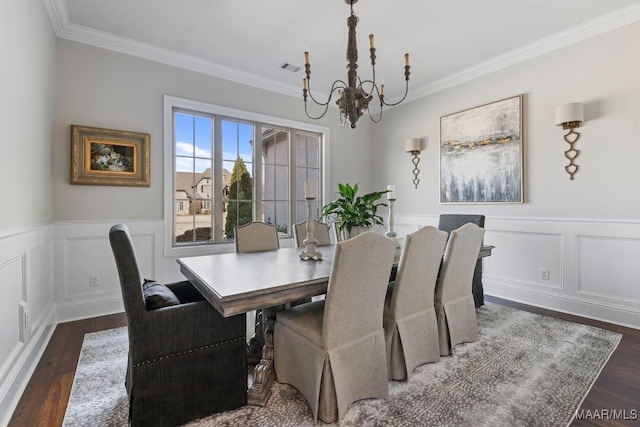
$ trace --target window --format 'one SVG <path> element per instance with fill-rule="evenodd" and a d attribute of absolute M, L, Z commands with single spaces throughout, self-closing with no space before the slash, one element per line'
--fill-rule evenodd
<path fill-rule="evenodd" d="M 233 243 L 234 227 L 256 219 L 276 225 L 281 237 L 292 237 L 292 225 L 307 218 L 307 208 L 304 196 L 304 181 L 313 181 L 318 195 L 312 214 L 317 219 L 322 203 L 326 176 L 323 165 L 329 132 L 327 128 L 292 121 L 173 97 L 165 96 L 165 198 L 166 247 L 168 255 L 204 252 L 214 244 Z"/>

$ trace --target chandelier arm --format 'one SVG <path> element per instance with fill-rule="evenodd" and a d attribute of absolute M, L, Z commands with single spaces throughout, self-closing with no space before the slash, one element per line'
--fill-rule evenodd
<path fill-rule="evenodd" d="M 328 103 L 324 104 L 316 104 L 319 105 L 324 105 L 324 111 L 318 116 L 313 116 L 309 114 L 307 107 L 307 102 L 305 102 L 305 112 L 307 116 L 308 117 L 314 120 L 317 120 L 323 117 L 327 113 L 329 105 Z"/>
<path fill-rule="evenodd" d="M 376 80 L 375 65 L 376 64 L 372 63 L 372 79 L 370 80 L 365 80 L 365 82 L 370 82 L 372 85 L 371 91 L 369 93 L 370 97 L 372 95 L 374 88 L 375 88 L 379 96 L 379 93 L 377 89 L 377 86 L 375 82 Z"/>
<path fill-rule="evenodd" d="M 408 92 L 408 79 L 406 82 L 405 92 L 402 98 L 398 101 L 394 103 L 389 103 L 382 101 L 383 105 L 388 106 L 395 106 L 399 104 L 404 101 L 407 96 Z"/>
<path fill-rule="evenodd" d="M 332 96 L 334 91 L 341 88 L 336 86 L 338 84 L 342 84 L 342 89 L 346 87 L 346 84 L 341 80 L 336 80 L 333 84 L 327 100 L 326 102 L 318 102 L 313 96 L 311 92 L 310 82 L 309 85 L 308 94 L 312 101 L 316 104 L 322 106 L 327 106 L 330 104 Z"/>
<path fill-rule="evenodd" d="M 381 121 L 382 117 L 382 112 L 383 114 L 382 107 L 379 114 L 379 115 L 377 119 L 375 119 L 371 113 L 370 109 L 368 109 L 368 113 L 370 118 L 372 122 L 377 123 Z"/>

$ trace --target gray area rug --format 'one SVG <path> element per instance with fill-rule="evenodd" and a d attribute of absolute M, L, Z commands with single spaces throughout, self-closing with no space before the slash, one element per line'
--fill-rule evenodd
<path fill-rule="evenodd" d="M 477 342 L 456 346 L 451 356 L 441 358 L 440 362 L 418 366 L 408 381 L 389 381 L 390 395 L 387 399 L 367 399 L 351 404 L 340 426 L 567 426 L 605 364 L 621 339 L 620 334 L 588 326 L 568 322 L 494 304 L 488 304 L 478 309 L 479 338 Z M 126 327 L 86 334 L 63 426 L 127 426 L 128 404 L 124 383 L 128 346 Z M 274 383 L 272 395 L 266 407 L 247 406 L 192 422 L 189 426 L 313 426 L 310 409 L 302 395 L 289 385 Z"/>

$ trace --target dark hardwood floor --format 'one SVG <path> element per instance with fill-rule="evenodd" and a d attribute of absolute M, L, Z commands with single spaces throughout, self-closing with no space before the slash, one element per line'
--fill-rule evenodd
<path fill-rule="evenodd" d="M 31 427 L 35 426 L 52 427 L 60 426 L 63 420 L 83 339 L 85 333 L 98 331 L 126 325 L 126 318 L 123 313 L 61 324 L 57 325 L 52 337 L 12 417 L 9 425 Z M 594 419 L 586 420 L 575 420 L 570 426 L 639 426 L 638 412 L 640 412 L 640 330 L 632 329 L 499 299 L 487 296 L 486 300 L 524 310 L 607 329 L 623 334 L 623 338 L 581 406 L 581 410 L 590 411 Z M 617 418 L 628 418 L 613 420 L 609 414 L 614 410 L 619 411 Z"/>

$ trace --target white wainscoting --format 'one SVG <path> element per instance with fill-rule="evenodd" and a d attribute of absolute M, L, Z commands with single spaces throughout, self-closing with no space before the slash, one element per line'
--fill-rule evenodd
<path fill-rule="evenodd" d="M 53 284 L 53 248 L 54 226 L 49 224 L 4 232 L 0 236 L 0 425 L 7 425 L 12 414 L 39 360 L 45 349 L 56 323 Z M 20 304 L 25 309 L 28 319 L 28 323 L 20 314 Z"/>
<path fill-rule="evenodd" d="M 164 257 L 164 228 L 163 221 L 123 220 L 111 220 L 107 221 L 86 221 L 58 222 L 55 227 L 55 295 L 58 323 L 121 312 L 124 310 L 118 275 L 108 238 L 108 231 L 113 224 L 120 222 L 126 223 L 131 232 L 141 276 L 163 282 L 171 282 L 185 280 L 174 257 Z M 220 245 L 211 249 L 210 253 L 234 252 L 234 245 Z M 252 313 L 249 313 L 247 323 L 247 335 L 252 336 L 254 329 Z M 293 239 L 281 239 L 281 247 L 293 246 Z M 92 287 L 91 276 L 99 275 L 100 284 Z"/>
<path fill-rule="evenodd" d="M 117 221 L 60 222 L 0 234 L 0 408 L 0 426 L 7 423 L 57 323 L 124 311 L 116 268 L 108 239 L 109 228 Z M 487 217 L 485 243 L 495 246 L 492 256 L 484 260 L 484 286 L 486 294 L 640 329 L 640 292 L 638 286 L 640 275 L 640 221 L 493 217 Z M 123 220 L 129 227 L 133 237 L 141 275 L 161 281 L 182 280 L 175 258 L 164 258 L 163 221 Z M 438 215 L 408 215 L 396 214 L 395 229 L 401 237 L 426 225 L 437 226 Z M 22 302 L 29 315 L 30 325 L 21 342 L 19 307 Z M 540 268 L 549 270 L 549 280 L 540 279 Z M 99 284 L 92 286 L 91 276 L 99 275 Z M 282 246 L 288 246 L 291 242 L 284 240 Z"/>
<path fill-rule="evenodd" d="M 118 221 L 75 221 L 56 223 L 54 263 L 56 267 L 55 273 L 57 314 L 59 322 L 64 322 L 120 312 L 124 310 L 117 270 L 108 237 L 109 228 Z M 129 227 L 135 249 L 138 266 L 142 277 L 161 281 L 165 281 L 165 260 L 163 256 L 163 221 L 128 220 L 123 222 Z"/>
<path fill-rule="evenodd" d="M 560 311 L 640 329 L 640 248 L 640 220 L 600 220 L 594 219 L 486 217 L 485 244 L 495 245 L 492 256 L 484 260 L 483 285 L 486 294 Z M 426 225 L 438 226 L 438 215 L 395 215 L 395 229 L 401 237 Z M 541 280 L 541 269 L 549 269 L 549 280 Z"/>

